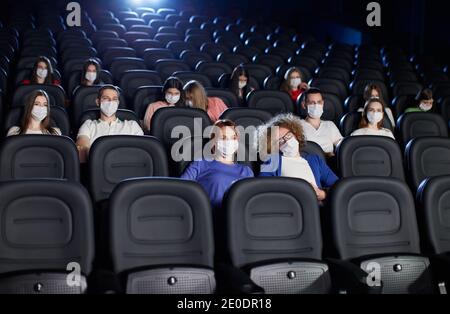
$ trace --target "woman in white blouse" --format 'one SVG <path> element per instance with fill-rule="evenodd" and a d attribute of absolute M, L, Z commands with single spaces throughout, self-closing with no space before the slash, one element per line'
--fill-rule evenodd
<path fill-rule="evenodd" d="M 29 134 L 60 135 L 61 135 L 60 129 L 50 126 L 50 114 L 49 97 L 45 91 L 41 90 L 35 90 L 27 98 L 25 107 L 24 108 L 24 112 L 20 126 L 14 126 L 9 129 L 6 136 L 16 135 Z"/>
<path fill-rule="evenodd" d="M 366 103 L 364 107 L 362 116 L 359 127 L 361 127 L 352 133 L 351 136 L 366 135 L 385 136 L 390 138 L 395 139 L 391 131 L 388 129 L 382 127 L 384 116 L 385 114 L 383 100 L 379 98 L 370 98 Z"/>
<path fill-rule="evenodd" d="M 364 97 L 364 101 L 368 101 L 372 98 L 378 98 L 382 99 L 382 100 L 386 100 L 379 85 L 375 84 L 370 84 L 365 87 L 365 88 L 363 96 Z M 383 101 L 384 109 L 385 114 L 392 126 L 393 127 L 395 127 L 395 120 L 391 109 L 387 106 L 386 105 L 384 101 Z M 359 111 L 360 111 L 364 110 L 363 109 L 362 107 Z"/>

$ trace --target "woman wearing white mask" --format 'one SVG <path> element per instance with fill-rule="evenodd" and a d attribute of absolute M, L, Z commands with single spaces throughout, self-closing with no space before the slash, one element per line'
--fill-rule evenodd
<path fill-rule="evenodd" d="M 216 97 L 208 97 L 204 88 L 199 82 L 193 80 L 188 82 L 184 87 L 186 98 L 186 106 L 201 109 L 207 112 L 209 117 L 213 123 L 217 121 L 223 112 L 228 108 L 220 98 Z"/>
<path fill-rule="evenodd" d="M 286 71 L 284 79 L 280 89 L 285 92 L 289 93 L 293 102 L 296 103 L 298 98 L 307 90 L 309 89 L 309 85 L 304 82 L 304 78 L 303 74 L 299 68 L 295 67 L 291 67 Z"/>
<path fill-rule="evenodd" d="M 326 121 L 321 119 L 324 109 L 325 104 L 320 90 L 316 88 L 311 88 L 304 92 L 303 97 L 302 106 L 304 110 L 307 110 L 307 115 L 306 119 L 301 121 L 301 124 L 303 128 L 306 140 L 317 143 L 323 150 L 327 157 L 333 157 L 335 148 L 343 138 L 339 130 L 333 121 Z"/>
<path fill-rule="evenodd" d="M 100 80 L 100 79 L 99 75 L 101 71 L 101 67 L 98 61 L 94 59 L 88 59 L 83 66 L 82 72 L 81 75 L 81 82 L 80 82 L 82 86 L 87 86 L 100 85 L 104 83 Z"/>
<path fill-rule="evenodd" d="M 22 121 L 20 126 L 14 126 L 9 129 L 7 133 L 7 136 L 15 135 L 30 134 L 61 135 L 60 129 L 55 127 L 50 127 L 50 113 L 49 98 L 46 92 L 42 90 L 38 90 L 31 93 L 27 98 Z"/>
<path fill-rule="evenodd" d="M 185 94 L 183 88 L 183 84 L 181 80 L 175 77 L 169 77 L 165 82 L 162 89 L 162 93 L 164 100 L 159 101 L 149 104 L 146 110 L 144 118 L 144 128 L 149 132 L 151 125 L 151 120 L 156 110 L 166 107 L 175 106 L 180 107 L 185 105 Z"/>
<path fill-rule="evenodd" d="M 414 107 L 409 108 L 405 110 L 405 113 L 414 112 L 432 112 L 433 110 L 433 102 L 434 104 L 433 94 L 431 90 L 429 89 L 422 89 L 417 95 L 415 99 L 416 103 L 416 106 Z"/>
<path fill-rule="evenodd" d="M 338 179 L 338 178 L 319 155 L 308 154 L 301 151 L 304 146 L 306 141 L 300 119 L 292 114 L 282 114 L 273 118 L 269 122 L 258 129 L 258 148 L 260 156 L 263 161 L 261 168 L 260 176 L 275 176 L 299 178 L 309 182 L 315 191 L 317 196 L 318 201 L 324 201 L 327 195 L 327 191 Z"/>
<path fill-rule="evenodd" d="M 240 107 L 246 106 L 246 96 L 255 89 L 250 85 L 250 75 L 244 65 L 237 65 L 234 69 L 231 75 L 229 83 L 229 89 L 237 96 L 239 103 Z"/>
<path fill-rule="evenodd" d="M 204 159 L 192 162 L 184 172 L 180 178 L 197 181 L 202 186 L 209 196 L 213 207 L 217 208 L 221 207 L 223 197 L 225 193 L 234 182 L 241 179 L 254 176 L 253 171 L 247 166 L 236 163 L 235 159 L 239 145 L 239 135 L 237 131 L 236 126 L 231 120 L 218 120 L 213 127 L 213 131 L 211 135 L 211 145 L 213 154 L 213 158 Z"/>
<path fill-rule="evenodd" d="M 96 103 L 100 108 L 100 119 L 96 120 L 86 120 L 80 128 L 77 137 L 77 147 L 79 151 L 80 162 L 86 162 L 90 147 L 96 139 L 102 136 L 115 135 L 143 135 L 143 130 L 136 121 L 130 120 L 120 120 L 116 115 L 119 105 L 120 93 L 117 87 L 110 85 L 105 85 L 99 90 Z"/>
<path fill-rule="evenodd" d="M 369 84 L 365 87 L 364 91 L 363 96 L 365 102 L 366 102 L 372 98 L 379 98 L 383 100 L 383 104 L 385 105 L 384 111 L 392 126 L 393 127 L 395 127 L 395 120 L 391 109 L 387 107 L 385 101 L 388 101 L 387 100 L 384 94 L 383 96 L 382 90 L 379 85 L 375 84 Z M 364 108 L 360 108 L 358 111 L 362 112 Z"/>
<path fill-rule="evenodd" d="M 56 85 L 60 85 L 60 81 L 55 79 L 54 80 L 54 75 L 53 68 L 50 61 L 47 57 L 40 56 L 35 63 L 32 70 L 30 79 L 21 81 L 21 84 L 26 85 L 35 84 Z"/>
<path fill-rule="evenodd" d="M 379 98 L 371 98 L 365 104 L 362 116 L 360 123 L 360 128 L 352 133 L 351 136 L 366 135 L 386 136 L 395 139 L 391 131 L 388 129 L 382 127 L 384 116 L 384 106 L 383 101 Z"/>

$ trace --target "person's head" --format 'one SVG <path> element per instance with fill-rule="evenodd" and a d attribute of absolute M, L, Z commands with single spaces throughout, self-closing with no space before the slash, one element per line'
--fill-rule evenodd
<path fill-rule="evenodd" d="M 81 84 L 86 85 L 96 85 L 100 83 L 100 75 L 101 67 L 98 61 L 92 58 L 93 59 L 89 59 L 84 63 L 81 76 Z"/>
<path fill-rule="evenodd" d="M 320 119 L 323 113 L 324 109 L 324 100 L 321 92 L 320 89 L 316 88 L 310 88 L 302 94 L 302 105 L 303 109 L 307 110 L 308 117 L 312 119 Z"/>
<path fill-rule="evenodd" d="M 383 100 L 383 96 L 382 91 L 379 85 L 375 84 L 368 84 L 365 88 L 364 90 L 363 97 L 365 101 L 367 101 L 372 98 L 382 98 Z"/>
<path fill-rule="evenodd" d="M 417 105 L 422 111 L 427 112 L 432 110 L 434 102 L 433 95 L 432 91 L 429 89 L 423 89 L 417 94 L 416 99 Z"/>
<path fill-rule="evenodd" d="M 292 90 L 296 90 L 299 89 L 299 85 L 304 81 L 304 77 L 303 74 L 299 68 L 295 67 L 291 67 L 286 71 L 282 85 L 282 90 L 287 92 Z"/>
<path fill-rule="evenodd" d="M 286 114 L 281 114 L 273 118 L 265 125 L 259 128 L 258 137 L 259 135 L 259 151 L 268 154 L 276 153 L 275 149 L 277 148 L 285 157 L 293 157 L 297 156 L 305 145 L 306 141 L 301 123 L 300 118 L 290 113 Z"/>
<path fill-rule="evenodd" d="M 56 134 L 55 130 L 50 125 L 50 102 L 48 94 L 42 90 L 37 90 L 32 92 L 27 96 L 22 119 L 21 126 L 21 133 L 25 133 L 29 127 L 33 122 L 39 123 L 42 131 L 46 131 L 50 134 Z"/>
<path fill-rule="evenodd" d="M 182 81 L 178 78 L 174 77 L 169 77 L 165 82 L 163 86 L 162 92 L 164 100 L 170 105 L 174 105 L 178 107 L 180 106 L 184 106 L 185 102 L 185 93 L 183 89 L 183 85 Z"/>
<path fill-rule="evenodd" d="M 212 144 L 212 150 L 213 154 L 226 160 L 230 161 L 234 160 L 238 150 L 239 146 L 239 134 L 236 125 L 233 121 L 225 119 L 215 121 L 210 137 Z"/>
<path fill-rule="evenodd" d="M 384 115 L 384 106 L 385 108 L 384 101 L 380 98 L 370 98 L 365 104 L 362 116 L 360 123 L 360 128 L 365 128 L 369 126 L 375 127 L 380 130 L 382 127 Z"/>
<path fill-rule="evenodd" d="M 190 107 L 202 109 L 202 110 L 207 111 L 208 107 L 208 100 L 206 92 L 203 86 L 198 82 L 194 80 L 187 82 L 184 88 L 186 100 L 186 105 Z"/>
<path fill-rule="evenodd" d="M 235 92 L 236 93 L 240 90 L 247 91 L 249 90 L 250 78 L 249 72 L 248 71 L 245 67 L 244 65 L 239 65 L 234 68 L 230 78 L 231 84 L 231 90 Z"/>
<path fill-rule="evenodd" d="M 38 79 L 43 80 L 43 84 L 47 84 L 49 85 L 53 83 L 53 69 L 50 61 L 47 57 L 41 56 L 36 60 L 32 70 L 31 82 L 34 84 L 38 83 Z"/>
<path fill-rule="evenodd" d="M 250 76 L 246 68 L 241 64 L 234 68 L 233 72 L 231 74 L 231 81 L 232 87 L 236 87 L 240 89 L 244 88 L 248 85 L 250 80 Z"/>
<path fill-rule="evenodd" d="M 100 108 L 102 115 L 109 117 L 114 117 L 118 109 L 120 101 L 120 91 L 116 86 L 112 85 L 103 85 L 99 90 L 97 96 L 96 103 Z"/>

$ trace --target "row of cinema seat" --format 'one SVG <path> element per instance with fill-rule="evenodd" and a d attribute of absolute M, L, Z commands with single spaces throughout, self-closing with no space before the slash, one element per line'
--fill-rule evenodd
<path fill-rule="evenodd" d="M 4 182 L 0 184 L 3 237 L 0 242 L 0 292 L 8 293 L 82 293 L 102 286 L 103 291 L 133 293 L 175 293 L 182 294 L 223 292 L 252 293 L 437 293 L 449 277 L 448 219 L 445 202 L 450 192 L 450 177 L 444 176 L 427 180 L 421 187 L 418 199 L 421 220 L 420 229 L 416 215 L 414 198 L 404 182 L 391 178 L 357 177 L 343 179 L 332 188 L 328 213 L 319 210 L 314 191 L 306 181 L 289 178 L 256 178 L 239 181 L 227 193 L 222 210 L 225 228 L 223 235 L 213 231 L 213 215 L 207 195 L 197 183 L 180 179 L 160 178 L 139 178 L 122 181 L 113 191 L 108 205 L 110 238 L 107 246 L 113 262 L 111 287 L 93 282 L 94 271 L 92 265 L 95 253 L 93 214 L 95 210 L 85 189 L 75 182 L 48 179 Z M 81 276 L 78 285 L 67 285 L 66 267 L 70 263 L 78 263 Z M 229 260 L 214 263 L 215 243 L 224 241 Z M 321 225 L 330 230 L 334 255 L 323 255 L 323 247 L 328 239 Z M 374 263 L 380 273 L 380 285 L 367 285 Z M 328 222 L 321 224 L 321 217 L 326 216 Z"/>
<path fill-rule="evenodd" d="M 137 137 L 133 136 L 110 136 L 97 139 L 90 152 L 88 178 L 91 193 L 107 198 L 114 185 L 126 178 L 152 176 L 180 176 L 189 162 L 202 156 L 205 139 L 197 136 L 182 138 L 173 151 L 171 143 L 165 143 L 152 136 Z M 431 177 L 450 174 L 448 165 L 450 146 L 450 138 L 432 137 L 415 138 L 408 143 L 403 157 L 402 151 L 396 142 L 389 138 L 366 136 L 345 138 L 337 147 L 337 173 L 342 178 L 360 176 L 372 176 L 396 178 L 408 183 L 414 192 L 423 180 Z M 80 169 L 77 151 L 72 139 L 65 137 L 31 135 L 6 138 L 0 148 L 0 181 L 40 178 L 50 178 L 80 181 Z M 241 147 L 243 155 L 249 158 L 240 162 L 246 162 L 253 168 L 255 173 L 259 173 L 259 160 L 252 160 L 249 146 L 243 137 Z M 324 154 L 317 144 L 309 142 L 303 151 L 319 155 L 325 159 Z"/>

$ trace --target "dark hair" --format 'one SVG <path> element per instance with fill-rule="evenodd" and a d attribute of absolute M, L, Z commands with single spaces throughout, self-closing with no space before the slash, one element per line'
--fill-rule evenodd
<path fill-rule="evenodd" d="M 180 98 L 178 102 L 174 105 L 177 107 L 185 106 L 185 92 L 183 88 L 183 84 L 181 80 L 179 78 L 175 77 L 171 77 L 167 78 L 164 84 L 162 90 L 162 94 L 164 98 L 168 89 L 173 88 L 174 88 L 180 91 Z"/>
<path fill-rule="evenodd" d="M 101 83 L 100 78 L 101 66 L 99 62 L 95 59 L 93 58 L 87 59 L 83 66 L 81 76 L 81 83 L 82 85 L 86 85 L 87 81 L 85 77 L 87 71 L 89 66 L 92 65 L 94 65 L 96 69 L 97 75 L 96 79 L 93 83 L 93 85 L 98 85 Z"/>
<path fill-rule="evenodd" d="M 238 99 L 240 99 L 239 94 L 240 96 L 239 89 L 239 77 L 244 75 L 247 79 L 247 85 L 243 88 L 242 99 L 244 102 L 245 100 L 247 95 L 252 91 L 252 87 L 250 85 L 250 75 L 248 71 L 245 67 L 245 66 L 241 64 L 237 66 L 236 66 L 233 71 L 230 78 L 229 89 L 236 95 Z"/>
<path fill-rule="evenodd" d="M 420 105 L 420 101 L 425 100 L 432 100 L 433 98 L 433 93 L 431 89 L 425 88 L 418 92 L 416 96 L 416 100 Z"/>
<path fill-rule="evenodd" d="M 307 99 L 309 95 L 311 95 L 320 94 L 322 97 L 322 93 L 320 89 L 319 88 L 311 87 L 302 94 L 302 101 L 306 102 Z"/>
<path fill-rule="evenodd" d="M 384 96 L 381 89 L 381 88 L 378 84 L 372 83 L 367 85 L 366 84 L 363 95 L 364 100 L 367 101 L 372 98 L 371 94 L 372 90 L 376 90 L 379 96 L 379 98 L 384 99 L 385 94 Z"/>
<path fill-rule="evenodd" d="M 28 128 L 29 123 L 32 116 L 32 111 L 35 101 L 38 96 L 42 96 L 46 98 L 47 102 L 47 115 L 45 119 L 41 121 L 41 129 L 43 133 L 47 133 L 53 135 L 57 135 L 57 131 L 52 127 L 50 125 L 50 100 L 48 94 L 43 90 L 36 90 L 27 95 L 23 114 L 20 129 L 18 134 L 25 134 Z"/>
<path fill-rule="evenodd" d="M 97 99 L 100 100 L 102 96 L 104 91 L 110 89 L 108 90 L 113 90 L 117 92 L 117 93 L 120 98 L 120 93 L 121 95 L 119 88 L 113 85 L 107 84 L 105 85 L 104 85 L 98 90 Z"/>
<path fill-rule="evenodd" d="M 32 84 L 37 84 L 38 80 L 37 76 L 37 72 L 38 64 L 41 62 L 45 63 L 47 67 L 48 72 L 47 76 L 44 81 L 44 84 L 49 85 L 53 84 L 54 78 L 53 69 L 52 65 L 50 61 L 47 57 L 43 56 L 39 56 L 34 65 L 32 69 L 31 75 L 31 79 L 30 80 Z"/>
<path fill-rule="evenodd" d="M 378 123 L 376 128 L 381 129 L 383 124 L 383 120 L 386 115 L 385 108 L 386 106 L 382 98 L 370 98 L 370 99 L 366 101 L 362 115 L 359 125 L 359 128 L 366 128 L 369 124 L 369 122 L 367 118 L 367 114 L 369 107 L 372 103 L 379 103 L 382 105 L 383 111 L 383 119 L 379 122 Z"/>

